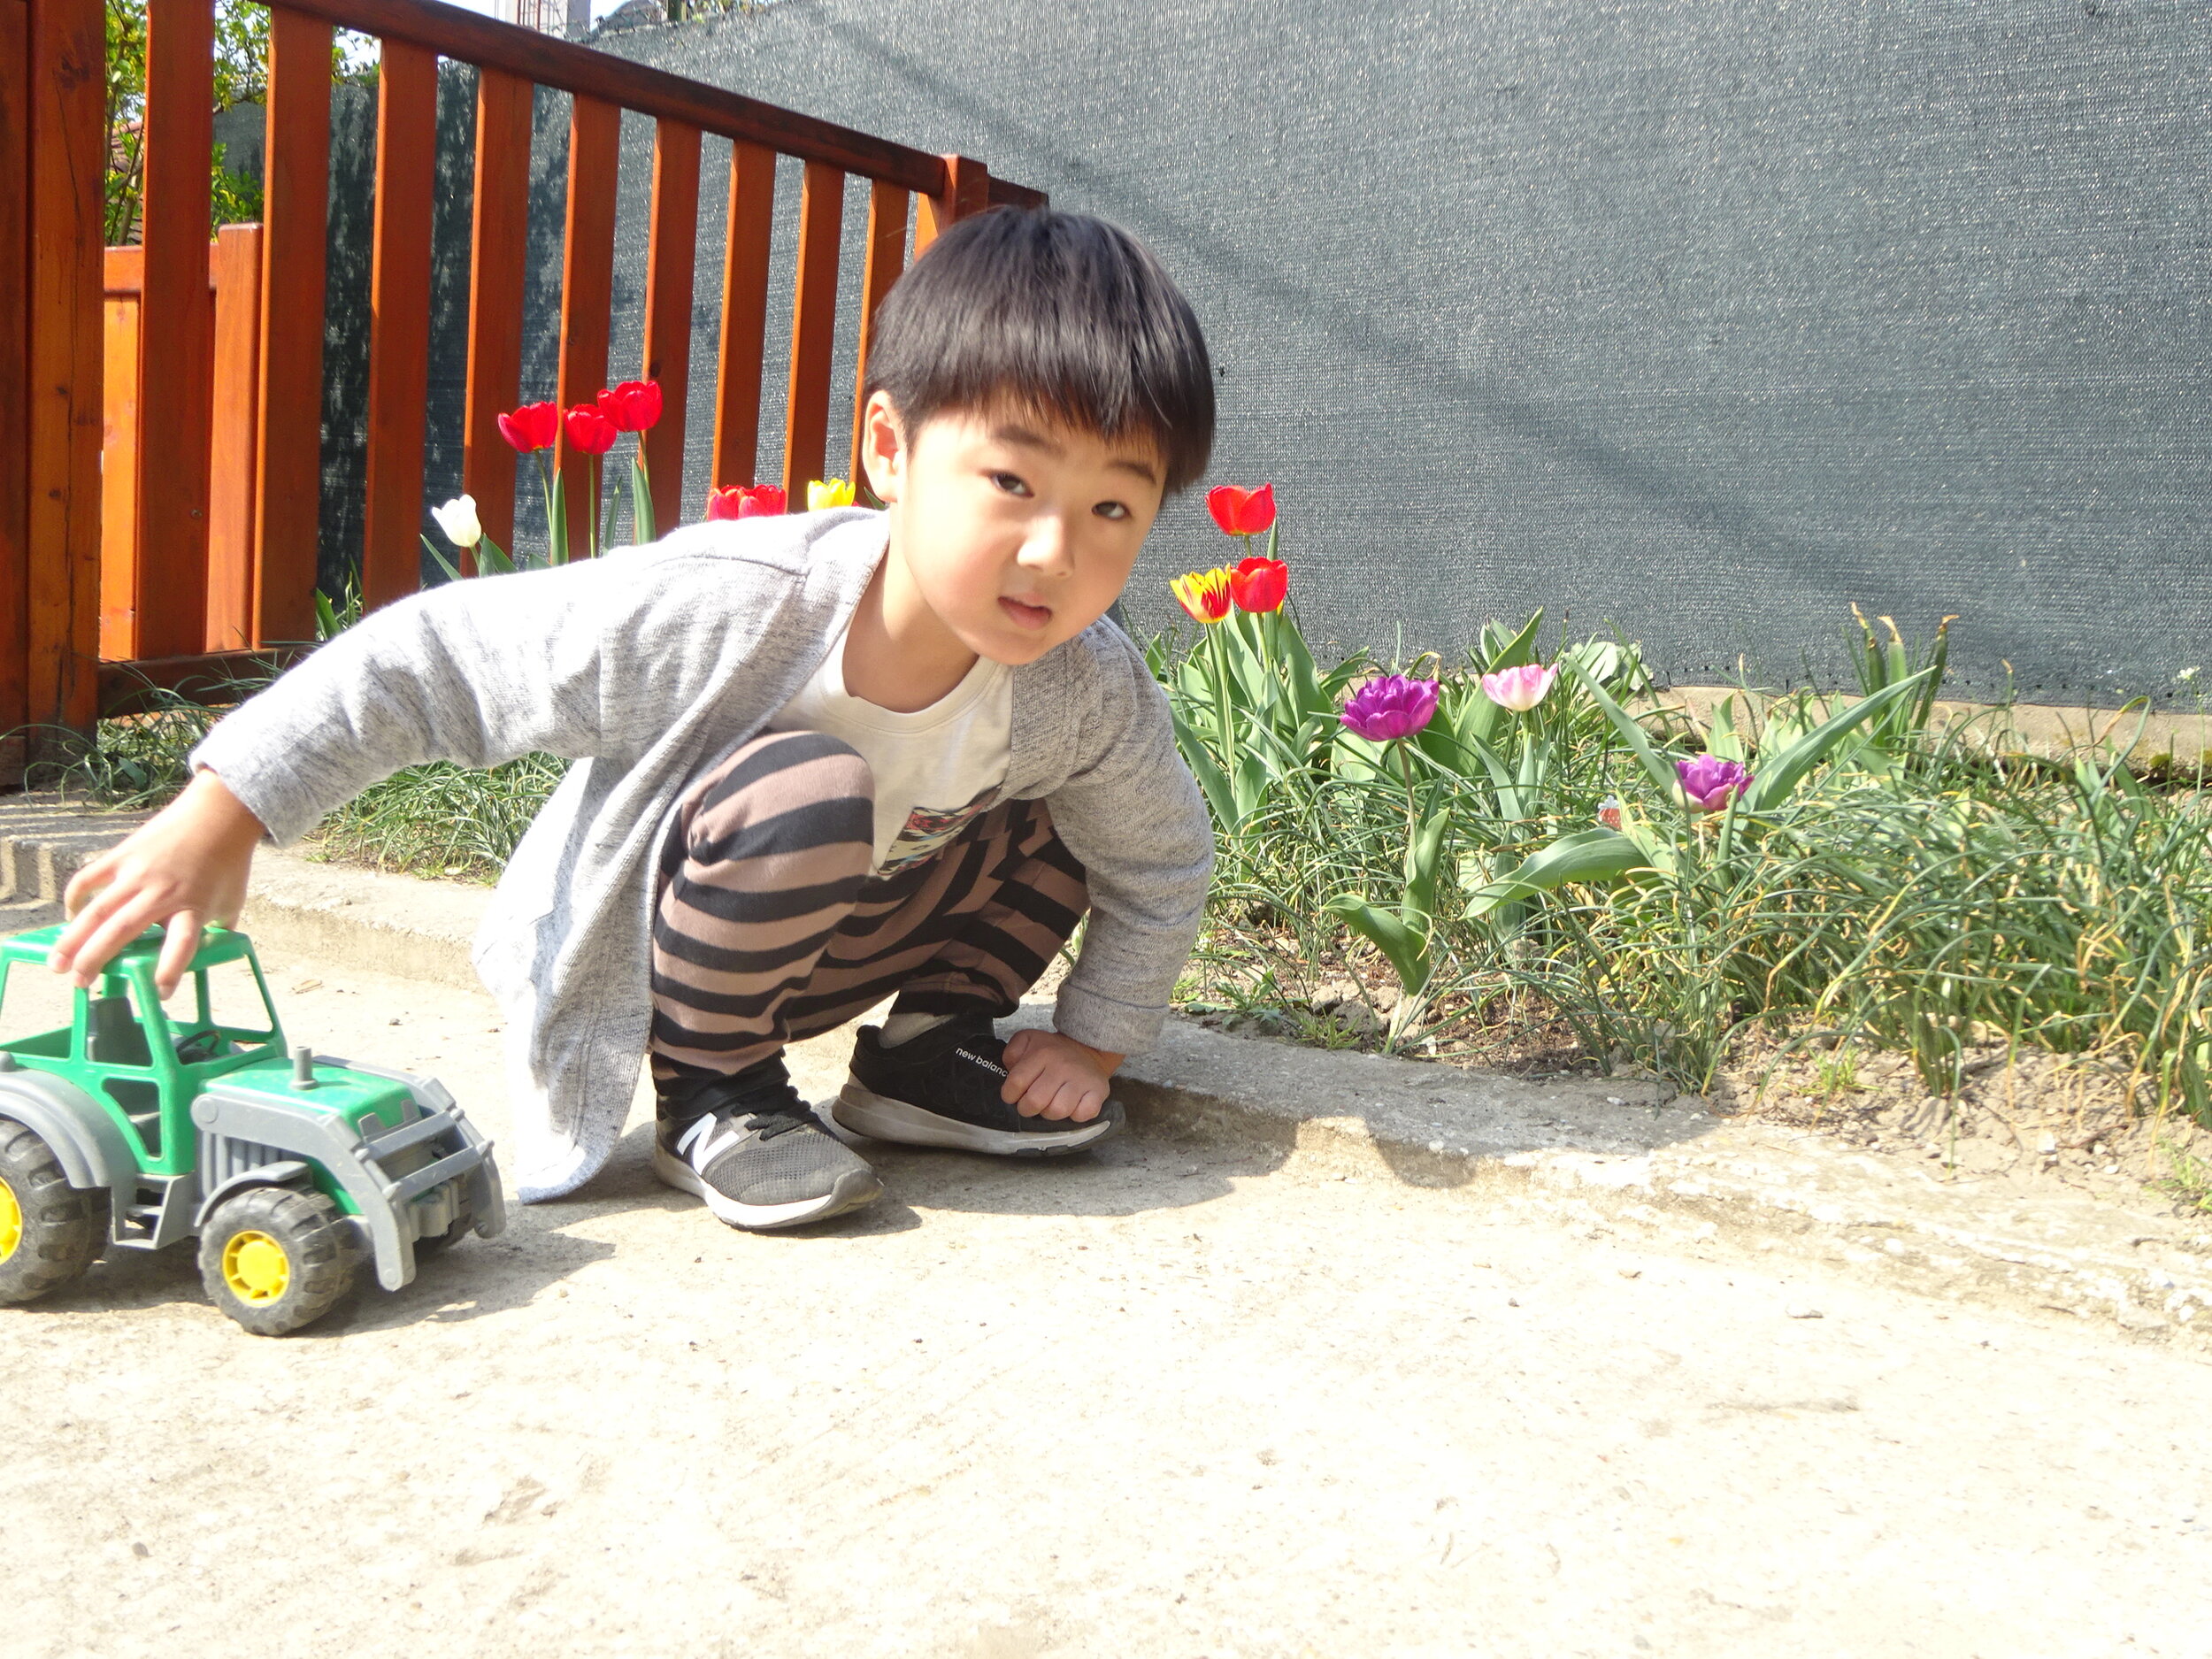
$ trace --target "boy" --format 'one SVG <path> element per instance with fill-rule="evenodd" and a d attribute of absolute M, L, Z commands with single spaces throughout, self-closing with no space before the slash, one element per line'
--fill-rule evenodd
<path fill-rule="evenodd" d="M 206 923 L 236 918 L 257 840 L 292 841 L 373 780 L 429 757 L 481 766 L 542 749 L 576 762 L 516 850 L 475 945 L 477 968 L 506 1010 L 522 1200 L 570 1193 L 603 1168 L 621 1131 L 641 1056 L 649 1055 L 659 1105 L 655 1171 L 740 1228 L 791 1227 L 864 1205 L 882 1190 L 866 1162 L 818 1124 L 787 1079 L 780 1051 L 897 993 L 886 1025 L 863 1029 L 834 1118 L 872 1138 L 1015 1156 L 1056 1155 L 1096 1143 L 1122 1122 L 1107 1082 L 1125 1055 L 1155 1041 L 1200 920 L 1212 852 L 1208 819 L 1141 652 L 1105 618 L 1164 498 L 1203 472 L 1215 419 L 1210 364 L 1194 315 L 1162 268 L 1125 233 L 1076 214 L 996 211 L 953 226 L 896 286 L 879 309 L 859 458 L 885 512 L 849 510 L 686 526 L 655 545 L 554 570 L 447 584 L 368 617 L 225 719 L 194 754 L 195 780 L 178 800 L 73 880 L 53 967 L 81 983 L 148 924 L 169 924 L 157 978 L 167 995 Z M 992 1034 L 1088 911 L 1090 926 L 1048 1032 Z"/>

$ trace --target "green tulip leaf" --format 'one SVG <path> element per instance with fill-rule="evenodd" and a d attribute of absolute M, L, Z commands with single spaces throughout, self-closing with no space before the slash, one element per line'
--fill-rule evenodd
<path fill-rule="evenodd" d="M 1658 791 L 1673 799 L 1678 787 L 1678 778 L 1672 764 L 1657 751 L 1639 721 L 1626 711 L 1587 672 L 1570 662 L 1566 671 L 1588 692 L 1640 764 Z"/>
<path fill-rule="evenodd" d="M 1740 800 L 1747 812 L 1770 810 L 1786 799 L 1800 781 L 1863 723 L 1914 694 L 1929 671 L 1895 681 L 1829 718 L 1773 756 L 1762 755 L 1754 781 Z"/>
<path fill-rule="evenodd" d="M 640 454 L 631 461 L 630 478 L 634 543 L 641 547 L 657 540 L 655 511 L 643 465 L 641 437 Z"/>
<path fill-rule="evenodd" d="M 1205 796 L 1217 826 L 1233 829 L 1240 821 L 1233 792 L 1227 778 L 1202 740 L 1180 714 L 1171 714 L 1179 749 Z"/>
<path fill-rule="evenodd" d="M 1609 829 L 1597 827 L 1571 833 L 1535 853 L 1512 871 L 1469 895 L 1466 914 L 1469 919 L 1479 919 L 1501 906 L 1572 882 L 1594 884 L 1613 880 L 1633 870 L 1650 867 L 1650 860 L 1632 839 Z"/>
<path fill-rule="evenodd" d="M 1389 959 L 1404 989 L 1410 995 L 1425 987 L 1430 973 L 1426 932 L 1417 932 L 1399 916 L 1380 909 L 1355 895 L 1341 895 L 1326 902 L 1323 908 L 1340 918 L 1371 942 Z"/>

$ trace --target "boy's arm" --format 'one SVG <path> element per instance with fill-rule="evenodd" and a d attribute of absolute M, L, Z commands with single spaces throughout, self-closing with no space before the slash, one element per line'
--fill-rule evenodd
<path fill-rule="evenodd" d="M 252 851 L 264 832 L 280 844 L 297 838 L 338 805 L 400 767 L 434 758 L 486 766 L 538 749 L 573 757 L 595 752 L 600 734 L 600 647 L 603 630 L 616 619 L 625 572 L 618 561 L 592 561 L 560 569 L 449 584 L 375 611 L 223 719 L 191 757 L 196 775 L 184 794 L 123 843 L 86 865 L 70 883 L 64 901 L 73 919 L 58 941 L 50 965 L 88 986 L 115 952 L 150 924 L 173 922 L 156 975 L 165 996 L 184 972 L 204 922 L 233 923 L 244 898 Z"/>
<path fill-rule="evenodd" d="M 331 640 L 273 685 L 227 716 L 193 753 L 193 764 L 214 770 L 280 846 L 297 839 L 338 806 L 403 766 L 435 759 L 487 767 L 539 749 L 571 758 L 598 753 L 601 722 L 601 645 L 623 599 L 624 562 L 595 559 L 550 570 L 452 582 L 388 605 Z"/>
<path fill-rule="evenodd" d="M 1056 833 L 1087 871 L 1089 913 L 1079 960 L 1058 992 L 1055 1025 L 1067 1038 L 1117 1056 L 1147 1050 L 1156 1042 L 1202 923 L 1213 858 L 1212 828 L 1202 795 L 1177 750 L 1166 700 L 1133 646 L 1124 641 L 1126 672 L 1102 674 L 1095 693 L 1100 703 L 1073 729 L 1103 735 L 1103 749 L 1048 798 Z"/>

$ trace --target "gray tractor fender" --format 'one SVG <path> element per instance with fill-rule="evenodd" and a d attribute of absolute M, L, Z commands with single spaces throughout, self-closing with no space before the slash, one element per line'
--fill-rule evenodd
<path fill-rule="evenodd" d="M 403 1231 L 379 1181 L 359 1156 L 364 1144 L 347 1125 L 279 1106 L 261 1098 L 227 1089 L 219 1082 L 204 1092 L 192 1107 L 193 1120 L 200 1129 L 292 1155 L 320 1165 L 358 1207 L 357 1221 L 370 1244 L 380 1285 L 388 1292 L 403 1288 L 416 1275 L 413 1238 Z"/>
<path fill-rule="evenodd" d="M 234 1173 L 205 1194 L 196 1210 L 194 1232 L 204 1231 L 210 1217 L 219 1204 L 247 1188 L 265 1187 L 304 1187 L 311 1185 L 311 1171 L 306 1163 L 297 1160 L 280 1160 Z"/>
<path fill-rule="evenodd" d="M 135 1181 L 140 1168 L 121 1130 L 91 1097 L 71 1083 L 35 1070 L 19 1068 L 0 1074 L 0 1116 L 23 1123 L 50 1146 L 73 1189 L 103 1189 Z"/>

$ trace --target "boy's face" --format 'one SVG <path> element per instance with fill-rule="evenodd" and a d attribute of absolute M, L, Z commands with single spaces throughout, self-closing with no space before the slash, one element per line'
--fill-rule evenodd
<path fill-rule="evenodd" d="M 948 411 L 908 433 L 886 396 L 879 392 L 869 401 L 864 452 L 872 488 L 888 508 L 893 576 L 971 651 L 1010 666 L 1032 662 L 1095 622 L 1120 594 L 1162 502 L 1163 461 L 1148 438 L 1110 440 L 1013 412 Z"/>

